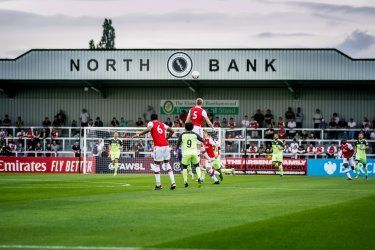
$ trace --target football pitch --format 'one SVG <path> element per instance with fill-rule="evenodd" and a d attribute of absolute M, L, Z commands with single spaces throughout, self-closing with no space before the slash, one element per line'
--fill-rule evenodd
<path fill-rule="evenodd" d="M 51 175 L 0 175 L 0 249 L 105 249 L 109 250 L 132 249 L 298 249 L 375 249 L 375 180 L 370 178 L 367 182 L 363 179 L 347 181 L 343 178 L 330 178 L 287 176 L 282 178 L 275 176 L 225 176 L 221 185 L 214 185 L 206 178 L 205 183 L 199 188 L 196 181 L 191 181 L 188 189 L 183 187 L 182 176 L 176 174 L 177 190 L 170 191 L 168 176 L 162 175 L 164 190 L 154 191 L 154 175 Z"/>

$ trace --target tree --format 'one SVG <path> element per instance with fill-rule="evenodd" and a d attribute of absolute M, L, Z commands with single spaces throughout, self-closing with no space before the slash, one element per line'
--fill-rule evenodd
<path fill-rule="evenodd" d="M 112 27 L 112 23 L 111 19 L 107 19 L 107 17 L 104 21 L 103 26 L 102 24 L 103 30 L 102 37 L 99 43 L 95 48 L 95 44 L 93 39 L 92 38 L 89 42 L 89 48 L 91 49 L 115 49 L 115 30 L 113 26 Z"/>
<path fill-rule="evenodd" d="M 95 44 L 93 39 L 92 38 L 89 42 L 89 49 L 93 50 L 96 49 Z"/>

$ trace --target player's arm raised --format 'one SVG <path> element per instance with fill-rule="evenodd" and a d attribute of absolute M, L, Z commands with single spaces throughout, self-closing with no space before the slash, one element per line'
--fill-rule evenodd
<path fill-rule="evenodd" d="M 191 123 L 191 121 L 190 110 L 185 121 L 185 123 Z"/>
<path fill-rule="evenodd" d="M 209 118 L 207 117 L 209 116 L 206 116 L 204 117 L 207 124 L 207 125 L 213 129 L 214 129 L 214 127 Z"/>

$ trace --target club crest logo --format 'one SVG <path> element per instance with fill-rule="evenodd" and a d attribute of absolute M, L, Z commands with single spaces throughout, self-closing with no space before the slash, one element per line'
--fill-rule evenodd
<path fill-rule="evenodd" d="M 191 71 L 192 69 L 192 61 L 190 57 L 185 53 L 181 52 L 177 52 L 170 56 L 168 60 L 167 67 L 169 72 L 174 76 L 180 78 L 187 76 Z"/>

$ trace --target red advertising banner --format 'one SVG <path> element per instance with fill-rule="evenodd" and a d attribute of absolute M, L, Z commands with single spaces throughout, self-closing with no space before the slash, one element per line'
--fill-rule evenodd
<path fill-rule="evenodd" d="M 272 160 L 264 158 L 246 158 L 248 159 L 242 158 L 228 157 L 223 160 L 225 164 L 226 168 L 234 168 L 237 174 L 245 174 L 243 173 L 249 174 L 270 175 L 274 175 L 279 174 L 278 168 L 274 168 L 272 165 Z M 283 167 L 285 175 L 307 175 L 307 159 L 287 159 L 287 158 L 283 160 Z"/>
<path fill-rule="evenodd" d="M 93 158 L 88 158 L 85 165 L 82 158 L 66 157 L 0 157 L 0 173 L 95 173 L 95 164 Z"/>

